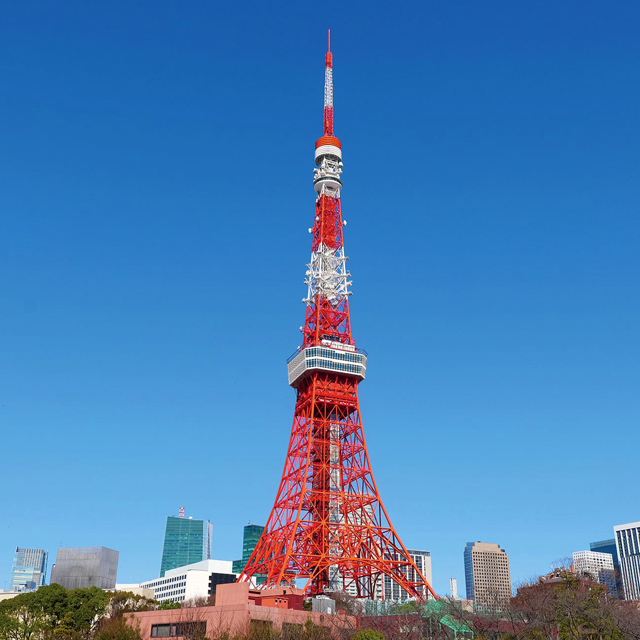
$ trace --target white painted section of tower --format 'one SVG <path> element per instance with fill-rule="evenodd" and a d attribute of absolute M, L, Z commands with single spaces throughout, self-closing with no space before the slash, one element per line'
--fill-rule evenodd
<path fill-rule="evenodd" d="M 342 171 L 343 162 L 327 156 L 323 156 L 318 167 L 314 169 L 314 187 L 319 196 L 325 193 L 330 196 L 335 198 L 339 198 L 342 185 L 340 178 Z"/>
<path fill-rule="evenodd" d="M 341 159 L 342 157 L 342 153 L 340 148 L 334 145 L 321 145 L 316 149 L 315 154 L 315 158 L 316 164 L 319 164 L 318 159 L 324 156 L 335 156 Z"/>
<path fill-rule="evenodd" d="M 348 279 L 351 275 L 346 269 L 346 263 L 348 259 L 344 254 L 344 247 L 333 250 L 322 242 L 316 251 L 312 253 L 311 260 L 308 265 L 305 282 L 308 286 L 308 296 L 302 301 L 310 305 L 317 296 L 325 298 L 334 306 L 338 304 L 351 294 L 349 288 L 353 283 Z"/>
<path fill-rule="evenodd" d="M 333 107 L 333 88 L 332 67 L 326 66 L 325 69 L 325 75 L 324 98 L 324 103 L 325 107 Z"/>

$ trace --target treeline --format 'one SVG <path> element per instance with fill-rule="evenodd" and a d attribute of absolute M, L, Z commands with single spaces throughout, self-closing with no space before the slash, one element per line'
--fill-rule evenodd
<path fill-rule="evenodd" d="M 558 581 L 537 583 L 520 588 L 516 597 L 507 602 L 502 601 L 484 612 L 465 611 L 460 601 L 443 599 L 422 604 L 414 603 L 384 607 L 385 614 L 367 615 L 361 603 L 343 594 L 334 594 L 339 609 L 346 610 L 347 616 L 324 615 L 323 627 L 309 621 L 302 627 L 291 625 L 281 631 L 267 624 L 250 625 L 245 638 L 230 638 L 226 635 L 213 640 L 354 640 L 640 640 L 640 603 L 611 599 L 604 586 L 580 580 L 568 573 Z M 141 640 L 138 629 L 125 621 L 128 613 L 181 607 L 176 603 L 163 603 L 126 592 L 105 592 L 98 588 L 67 590 L 56 584 L 0 602 L 0 640 Z M 183 604 L 185 621 L 205 620 L 199 607 L 210 603 L 205 599 Z M 206 640 L 203 625 L 192 625 L 194 634 L 186 634 L 184 640 Z"/>
<path fill-rule="evenodd" d="M 180 607 L 176 603 L 162 604 L 157 601 L 127 592 L 108 592 L 96 587 L 68 590 L 57 584 L 40 587 L 37 591 L 24 593 L 0 602 L 0 640 L 109 640 L 141 640 L 137 630 L 125 624 L 123 617 L 126 613 Z"/>
<path fill-rule="evenodd" d="M 464 610 L 461 601 L 443 599 L 423 605 L 408 604 L 389 611 L 390 615 L 367 618 L 367 624 L 381 632 L 387 640 L 459 640 L 463 638 L 478 640 L 640 640 L 640 602 L 611 599 L 605 586 L 578 579 L 574 574 L 568 572 L 555 581 L 548 582 L 541 580 L 533 584 L 522 586 L 515 597 L 506 602 L 498 599 L 483 612 Z"/>

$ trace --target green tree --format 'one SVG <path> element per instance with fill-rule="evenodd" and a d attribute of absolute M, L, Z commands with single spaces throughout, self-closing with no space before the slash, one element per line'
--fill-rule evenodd
<path fill-rule="evenodd" d="M 47 622 L 45 632 L 46 637 L 52 634 L 64 618 L 69 609 L 69 603 L 68 592 L 65 588 L 58 584 L 52 584 L 40 588 L 34 593 L 33 606 L 39 608 L 45 617 Z"/>
<path fill-rule="evenodd" d="M 84 637 L 88 637 L 95 627 L 98 621 L 105 611 L 109 601 L 109 597 L 106 592 L 97 587 L 92 587 L 87 589 L 75 589 L 68 592 L 69 599 L 68 604 L 68 610 L 72 615 L 72 628 Z"/>
<path fill-rule="evenodd" d="M 98 630 L 95 636 L 95 640 L 141 640 L 141 636 L 139 628 L 127 623 L 126 618 L 126 614 L 106 621 Z"/>
<path fill-rule="evenodd" d="M 360 629 L 355 632 L 351 640 L 385 640 L 384 636 L 382 632 L 367 628 L 363 628 L 365 629 Z"/>
<path fill-rule="evenodd" d="M 34 604 L 36 593 L 24 593 L 10 599 L 0 602 L 0 635 L 7 640 L 30 640 L 38 638 L 45 631 L 47 624 L 46 618 L 39 607 Z"/>

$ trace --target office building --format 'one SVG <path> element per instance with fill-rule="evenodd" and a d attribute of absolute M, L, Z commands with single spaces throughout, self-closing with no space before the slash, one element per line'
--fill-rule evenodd
<path fill-rule="evenodd" d="M 140 584 L 140 588 L 153 590 L 153 597 L 160 602 L 171 601 L 182 603 L 196 598 L 206 598 L 215 594 L 217 585 L 235 582 L 238 576 L 232 571 L 232 561 L 227 561 L 207 559 L 193 564 L 168 570 L 164 576 L 157 579 L 147 581 Z"/>
<path fill-rule="evenodd" d="M 206 560 L 211 558 L 212 538 L 212 525 L 209 521 L 184 518 L 181 511 L 180 517 L 169 516 L 167 520 L 160 573 L 160 577 L 164 577 L 167 571 Z"/>
<path fill-rule="evenodd" d="M 598 541 L 590 543 L 590 550 L 597 552 L 610 554 L 612 556 L 615 575 L 616 577 L 616 585 L 617 597 L 622 598 L 623 596 L 623 588 L 619 561 L 615 539 L 610 539 L 608 540 Z"/>
<path fill-rule="evenodd" d="M 53 566 L 50 580 L 51 584 L 59 584 L 67 589 L 86 588 L 94 586 L 107 590 L 115 590 L 119 552 L 105 547 L 84 547 L 80 548 L 58 548 L 56 562 Z"/>
<path fill-rule="evenodd" d="M 244 527 L 243 536 L 242 558 L 238 560 L 233 561 L 233 572 L 239 574 L 243 571 L 261 536 L 264 529 L 264 526 L 249 524 Z"/>
<path fill-rule="evenodd" d="M 612 557 L 614 568 L 619 568 L 619 563 L 618 556 L 615 539 L 608 539 L 610 540 L 599 541 L 590 543 L 590 550 L 595 552 L 604 553 L 609 553 Z"/>
<path fill-rule="evenodd" d="M 640 600 L 640 522 L 632 523 L 614 526 L 614 533 L 617 553 L 619 561 L 624 598 L 626 600 Z"/>
<path fill-rule="evenodd" d="M 408 553 L 413 560 L 425 579 L 432 585 L 432 577 L 431 558 L 430 551 L 424 551 L 407 549 Z M 388 601 L 402 602 L 412 597 L 394 581 L 389 576 L 384 575 L 384 599 Z M 409 568 L 408 576 L 409 582 L 420 582 L 420 579 L 413 568 Z"/>
<path fill-rule="evenodd" d="M 467 599 L 473 600 L 475 610 L 496 610 L 502 608 L 512 596 L 509 561 L 506 551 L 496 543 L 467 542 L 464 553 L 466 592 Z"/>
<path fill-rule="evenodd" d="M 610 596 L 617 597 L 617 591 L 616 578 L 612 555 L 609 553 L 604 553 L 592 551 L 580 551 L 573 553 L 573 560 L 574 570 L 577 575 L 582 577 L 607 586 Z"/>
<path fill-rule="evenodd" d="M 17 547 L 15 553 L 13 561 L 9 590 L 13 592 L 32 591 L 45 584 L 48 556 L 48 551 L 41 549 L 25 549 Z"/>

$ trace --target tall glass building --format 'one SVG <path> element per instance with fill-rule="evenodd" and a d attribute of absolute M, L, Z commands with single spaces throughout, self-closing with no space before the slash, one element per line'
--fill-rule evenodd
<path fill-rule="evenodd" d="M 164 578 L 166 571 L 205 560 L 211 559 L 212 539 L 212 522 L 189 518 L 169 516 L 167 520 L 160 574 Z"/>
<path fill-rule="evenodd" d="M 25 591 L 34 590 L 45 584 L 48 558 L 48 551 L 40 549 L 22 549 L 17 547 L 14 557 L 11 574 L 10 587 L 10 591 Z"/>
<path fill-rule="evenodd" d="M 232 569 L 233 573 L 239 574 L 243 571 L 253 552 L 261 536 L 264 529 L 264 526 L 249 524 L 244 527 L 243 538 L 242 558 L 238 560 L 233 561 Z"/>

